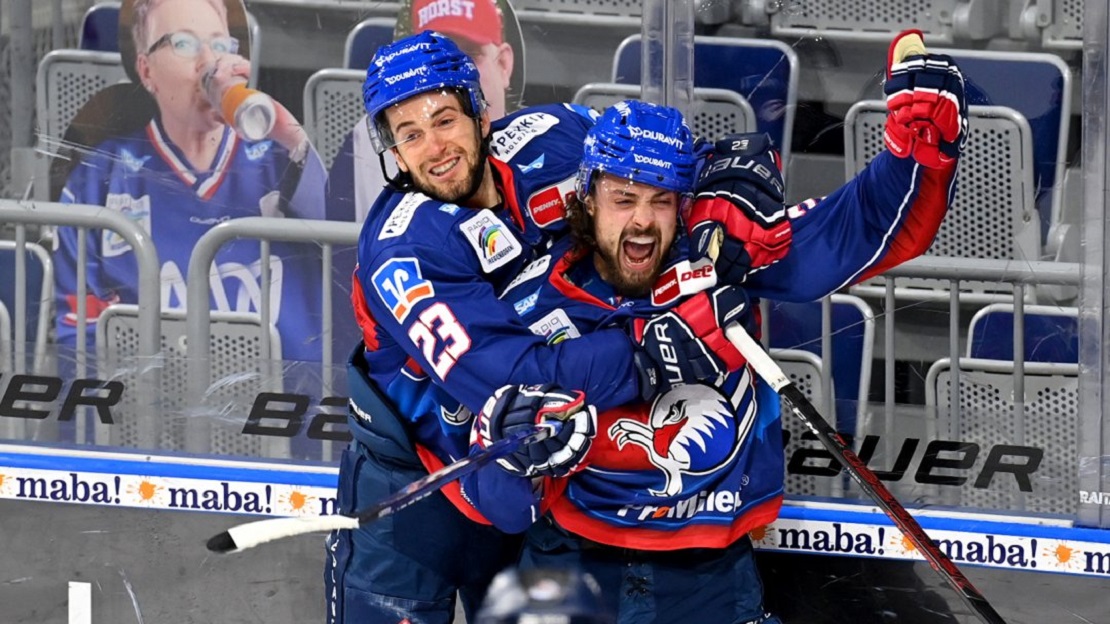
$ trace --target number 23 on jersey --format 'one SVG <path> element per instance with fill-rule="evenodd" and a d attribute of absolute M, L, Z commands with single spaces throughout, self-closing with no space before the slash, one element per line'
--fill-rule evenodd
<path fill-rule="evenodd" d="M 420 313 L 416 320 L 408 329 L 408 336 L 420 350 L 427 363 L 440 379 L 444 379 L 457 360 L 470 348 L 471 339 L 446 303 L 437 302 Z M 417 302 L 434 296 L 434 285 L 422 277 L 419 262 L 414 258 L 393 258 L 386 262 L 373 274 L 372 281 L 376 291 L 398 322 L 403 324 Z"/>

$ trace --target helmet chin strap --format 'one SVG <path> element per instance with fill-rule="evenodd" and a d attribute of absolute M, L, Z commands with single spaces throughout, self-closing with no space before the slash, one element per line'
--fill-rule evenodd
<path fill-rule="evenodd" d="M 398 168 L 398 172 L 395 176 L 390 177 L 387 170 L 385 158 L 385 151 L 379 154 L 379 162 L 382 173 L 388 187 L 393 190 L 399 192 L 407 192 L 413 190 L 414 186 L 412 176 L 407 172 Z"/>

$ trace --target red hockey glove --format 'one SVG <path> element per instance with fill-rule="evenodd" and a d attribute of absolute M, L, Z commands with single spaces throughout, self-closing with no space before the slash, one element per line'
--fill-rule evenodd
<path fill-rule="evenodd" d="M 948 166 L 958 158 L 966 142 L 968 131 L 968 117 L 963 75 L 949 56 L 926 53 L 920 30 L 909 30 L 899 34 L 889 47 L 887 79 L 884 85 L 888 112 L 884 135 L 884 143 L 893 154 L 901 158 L 913 157 L 921 165 L 931 168 L 942 168 Z"/>
<path fill-rule="evenodd" d="M 688 221 L 693 257 L 712 257 L 721 283 L 736 284 L 744 282 L 749 274 L 781 259 L 789 249 L 792 233 L 784 202 L 781 162 L 767 134 L 752 133 L 732 136 L 717 142 L 708 154 L 695 190 L 695 199 Z"/>
<path fill-rule="evenodd" d="M 550 384 L 526 386 L 508 385 L 498 389 L 486 403 L 476 419 L 472 430 L 471 443 L 483 448 L 523 430 L 531 431 L 534 427 L 553 421 L 561 421 L 562 425 L 557 434 L 542 441 L 527 445 L 506 457 L 497 460 L 500 466 L 511 473 L 524 477 L 542 476 L 559 477 L 569 474 L 579 468 L 589 449 L 596 431 L 596 409 L 585 403 L 585 395 L 580 391 L 564 391 Z"/>
<path fill-rule="evenodd" d="M 728 286 L 698 293 L 672 309 L 651 318 L 633 320 L 632 335 L 639 348 L 635 356 L 635 362 L 641 377 L 641 395 L 647 400 L 677 385 L 706 381 L 714 384 L 725 374 L 736 371 L 747 361 L 725 336 L 723 329 L 730 323 L 743 321 L 749 311 L 749 301 L 746 292 L 738 287 Z"/>

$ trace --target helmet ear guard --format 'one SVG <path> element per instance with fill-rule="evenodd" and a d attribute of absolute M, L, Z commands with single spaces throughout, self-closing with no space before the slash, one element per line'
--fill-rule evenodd
<path fill-rule="evenodd" d="M 605 110 L 585 139 L 583 158 L 578 172 L 577 191 L 580 198 L 585 198 L 595 183 L 597 173 L 605 173 L 685 195 L 692 193 L 695 177 L 696 159 L 694 139 L 680 111 L 669 107 L 628 99 Z"/>
<path fill-rule="evenodd" d="M 395 146 L 384 112 L 390 107 L 423 93 L 438 90 L 452 90 L 459 94 L 465 114 L 476 119 L 485 109 L 485 100 L 480 86 L 478 70 L 472 60 L 452 41 L 444 35 L 431 31 L 425 31 L 381 47 L 370 62 L 363 88 L 363 98 L 368 117 L 368 129 L 373 147 L 380 154 Z"/>

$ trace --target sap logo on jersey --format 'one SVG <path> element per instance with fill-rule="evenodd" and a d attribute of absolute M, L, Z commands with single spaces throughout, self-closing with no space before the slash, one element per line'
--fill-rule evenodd
<path fill-rule="evenodd" d="M 399 236 L 407 230 L 417 207 L 429 198 L 421 193 L 408 193 L 395 207 L 383 226 L 377 240 L 383 240 Z"/>
<path fill-rule="evenodd" d="M 544 337 L 549 345 L 557 344 L 564 340 L 577 338 L 581 336 L 575 325 L 571 322 L 565 311 L 561 309 L 555 309 L 540 320 L 530 325 L 529 329 L 535 334 Z"/>
<path fill-rule="evenodd" d="M 504 161 L 509 161 L 536 136 L 540 136 L 559 123 L 559 118 L 548 113 L 528 113 L 516 118 L 506 127 L 493 133 L 490 142 L 490 150 L 493 155 Z"/>
<path fill-rule="evenodd" d="M 521 254 L 523 248 L 509 228 L 488 209 L 483 209 L 475 215 L 461 224 L 460 228 L 475 251 L 481 263 L 483 271 L 488 273 L 506 264 Z"/>
<path fill-rule="evenodd" d="M 514 303 L 514 308 L 518 315 L 523 316 L 535 308 L 539 294 L 538 288 L 537 291 Z"/>
<path fill-rule="evenodd" d="M 575 193 L 576 176 L 572 176 L 560 182 L 542 189 L 531 195 L 526 202 L 533 221 L 538 227 L 546 227 L 562 221 L 565 217 L 567 207 Z"/>
<path fill-rule="evenodd" d="M 127 194 L 118 194 L 108 193 L 105 204 L 107 208 L 119 212 L 146 232 L 151 232 L 150 196 L 146 195 L 136 198 Z M 123 236 L 109 229 L 103 229 L 101 235 L 101 256 L 106 258 L 119 256 L 131 251 L 131 246 Z"/>
<path fill-rule="evenodd" d="M 619 418 L 608 429 L 608 436 L 615 443 L 618 450 L 631 443 L 644 449 L 651 464 L 663 472 L 664 480 L 662 487 L 647 489 L 651 495 L 659 497 L 676 496 L 684 490 L 683 477 L 711 474 L 725 467 L 734 457 L 754 418 L 754 402 L 747 401 L 748 413 L 742 426 L 738 423 L 729 400 L 716 388 L 698 384 L 689 384 L 676 387 L 657 399 L 646 422 L 630 418 Z"/>
<path fill-rule="evenodd" d="M 270 149 L 273 141 L 265 140 L 252 145 L 246 145 L 245 150 L 248 160 L 252 161 L 256 161 L 262 158 Z"/>
<path fill-rule="evenodd" d="M 414 258 L 392 258 L 375 271 L 371 279 L 377 293 L 399 323 L 403 322 L 418 301 L 434 296 L 433 284 L 423 278 L 418 260 Z"/>

